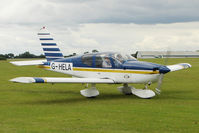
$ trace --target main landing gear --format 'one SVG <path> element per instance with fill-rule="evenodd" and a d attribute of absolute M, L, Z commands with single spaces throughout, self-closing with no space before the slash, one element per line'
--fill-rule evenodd
<path fill-rule="evenodd" d="M 123 86 L 118 87 L 118 90 L 122 93 L 126 95 L 130 95 L 133 94 L 137 96 L 138 97 L 147 99 L 145 98 L 151 98 L 155 96 L 155 94 L 152 90 L 148 89 L 148 87 L 146 86 L 150 85 L 150 83 L 146 84 L 144 89 L 137 89 L 131 86 L 130 86 L 126 83 L 124 84 L 123 85 Z M 91 84 L 91 88 L 85 89 L 80 91 L 81 95 L 88 98 L 92 98 L 98 96 L 99 94 L 99 92 L 96 87 L 96 84 Z M 88 87 L 88 86 L 89 85 L 85 86 Z"/>
<path fill-rule="evenodd" d="M 82 96 L 90 98 L 95 97 L 99 95 L 99 92 L 96 88 L 96 84 L 91 84 L 91 88 L 85 89 L 80 91 L 81 95 L 84 95 Z M 88 88 L 88 85 L 87 86 Z"/>

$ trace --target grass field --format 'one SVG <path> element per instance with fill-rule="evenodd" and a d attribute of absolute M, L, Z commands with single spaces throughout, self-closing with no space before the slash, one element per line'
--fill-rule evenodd
<path fill-rule="evenodd" d="M 80 132 L 87 133 L 93 132 L 106 133 L 121 133 L 144 132 L 163 133 L 172 132 L 199 133 L 199 59 L 195 58 L 188 58 L 186 59 L 169 59 L 169 64 L 173 64 L 185 62 L 192 64 L 192 68 L 170 73 L 165 76 L 162 88 L 163 90 L 162 94 L 151 99 L 140 99 L 133 95 L 127 96 L 120 94 L 116 88 L 121 85 L 96 85 L 100 92 L 100 95 L 96 98 L 92 99 L 88 99 L 80 95 L 79 91 L 83 88 L 81 84 L 21 84 L 9 82 L 8 80 L 20 76 L 30 76 L 43 77 L 47 76 L 52 77 L 68 76 L 62 74 L 44 70 L 31 66 L 18 67 L 11 64 L 6 61 L 0 61 L 0 133 L 76 133 Z M 164 62 L 160 59 L 147 59 L 146 61 L 160 63 Z M 136 87 L 143 87 L 143 85 L 133 85 Z M 156 84 L 155 84 L 150 87 L 155 88 Z"/>

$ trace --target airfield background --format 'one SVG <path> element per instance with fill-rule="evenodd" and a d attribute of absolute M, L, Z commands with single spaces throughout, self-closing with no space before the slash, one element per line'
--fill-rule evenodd
<path fill-rule="evenodd" d="M 137 51 L 135 55 L 136 55 L 137 58 L 168 58 L 166 57 L 173 58 L 199 58 L 199 51 Z"/>
<path fill-rule="evenodd" d="M 6 61 L 0 61 L 0 132 L 5 133 L 45 133 L 43 132 L 52 133 L 58 132 L 60 133 L 95 132 L 106 133 L 104 132 L 115 133 L 148 132 L 163 133 L 171 132 L 199 133 L 199 112 L 199 86 L 198 82 L 199 68 L 199 58 L 172 58 L 168 60 L 168 64 L 186 62 L 191 64 L 192 68 L 171 73 L 165 76 L 161 95 L 150 99 L 140 99 L 132 95 L 128 96 L 120 94 L 116 89 L 119 85 L 106 85 L 108 84 L 97 85 L 101 94 L 100 96 L 94 99 L 87 99 L 78 94 L 82 86 L 78 84 L 18 84 L 9 82 L 10 79 L 21 76 L 58 77 L 68 76 L 66 75 L 37 68 L 34 66 L 26 66 L 18 67 L 9 63 L 10 60 Z M 163 64 L 164 59 L 139 59 L 141 60 Z M 138 88 L 143 87 L 142 85 L 133 85 Z M 155 84 L 150 87 L 155 88 L 156 84 Z"/>

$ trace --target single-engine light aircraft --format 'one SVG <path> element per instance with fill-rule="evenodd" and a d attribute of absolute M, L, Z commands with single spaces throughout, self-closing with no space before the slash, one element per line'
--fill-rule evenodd
<path fill-rule="evenodd" d="M 164 74 L 170 72 L 188 68 L 192 66 L 187 63 L 183 63 L 172 65 L 162 65 L 148 62 L 140 61 L 133 57 L 128 55 L 123 55 L 119 53 L 112 52 L 94 53 L 90 53 L 79 56 L 76 56 L 65 58 L 52 37 L 52 36 L 45 27 L 44 27 L 39 30 L 38 36 L 46 58 L 46 60 L 20 61 L 15 61 L 10 63 L 20 66 L 27 65 L 37 65 L 41 68 L 70 75 L 72 76 L 72 78 L 58 77 L 19 77 L 9 80 L 13 82 L 26 83 L 74 83 L 91 84 L 91 88 L 88 88 L 80 91 L 81 95 L 88 97 L 95 97 L 99 95 L 99 92 L 96 87 L 96 84 L 122 84 L 124 85 L 117 88 L 122 93 L 127 95 L 129 94 L 133 94 L 141 98 L 153 98 L 156 94 L 160 94 L 161 90 L 160 90 Z M 137 89 L 133 87 L 128 85 L 129 83 L 138 84 L 144 84 L 144 89 Z M 155 92 L 147 88 L 153 82 L 158 82 L 157 88 L 155 88 Z"/>

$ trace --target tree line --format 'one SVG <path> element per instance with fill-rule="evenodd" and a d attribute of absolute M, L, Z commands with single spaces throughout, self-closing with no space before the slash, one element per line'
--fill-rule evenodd
<path fill-rule="evenodd" d="M 21 54 L 15 56 L 13 53 L 5 54 L 0 54 L 0 60 L 12 59 L 17 58 L 44 58 L 46 57 L 42 54 L 40 55 L 36 55 L 29 53 L 31 52 L 25 52 Z"/>
<path fill-rule="evenodd" d="M 42 54 L 38 56 L 38 55 L 31 54 L 31 53 L 27 51 L 28 52 L 21 53 L 23 54 L 15 55 L 13 53 L 5 54 L 0 54 L 0 60 L 4 60 L 18 58 L 45 58 L 45 55 Z M 74 53 L 69 55 L 64 56 L 64 57 L 68 57 L 75 56 L 78 54 Z M 96 49 L 92 50 L 92 53 L 98 52 L 98 50 L 94 50 Z M 90 52 L 84 52 L 84 54 L 88 54 Z"/>

